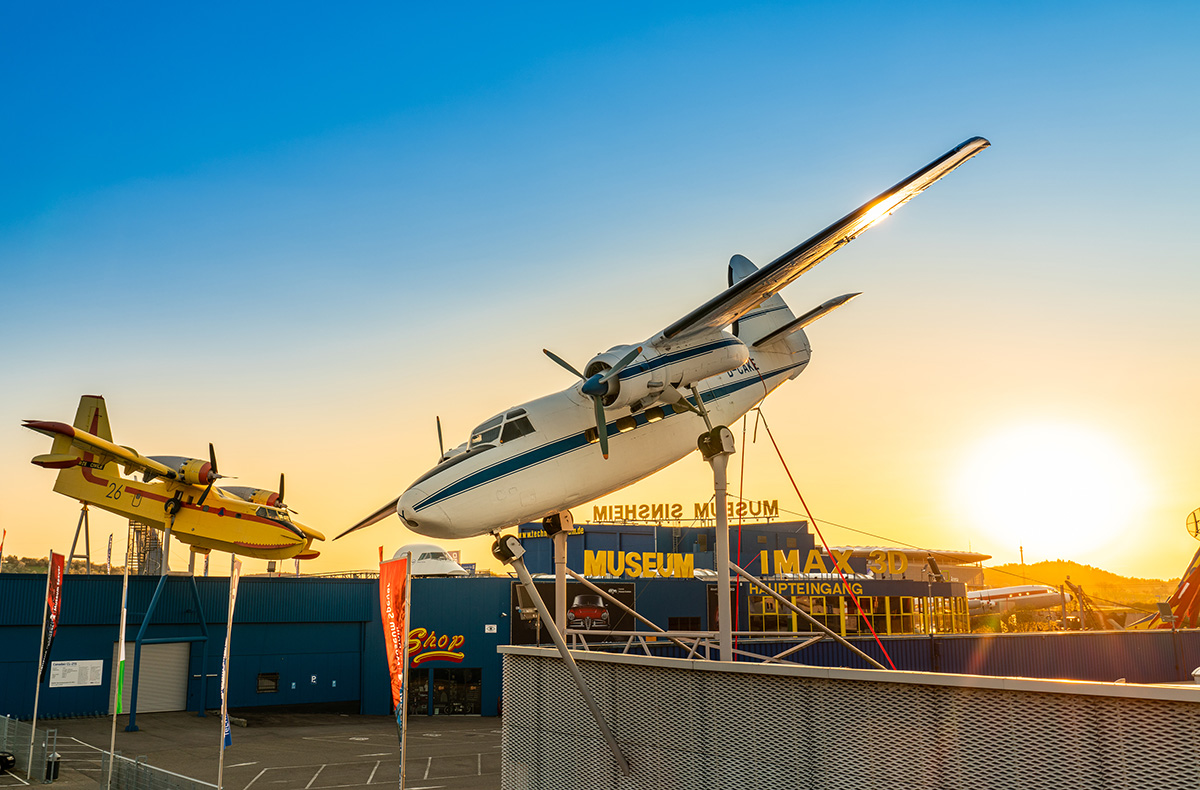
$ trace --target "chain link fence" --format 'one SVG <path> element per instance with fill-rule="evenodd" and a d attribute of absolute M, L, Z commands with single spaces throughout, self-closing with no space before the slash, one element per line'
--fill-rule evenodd
<path fill-rule="evenodd" d="M 27 777 L 34 782 L 51 782 L 58 778 L 57 729 L 37 729 L 37 735 L 33 739 L 33 747 L 31 755 L 30 744 L 33 729 L 32 724 L 4 716 L 0 716 L 0 751 L 8 752 L 14 755 L 16 762 L 12 772 L 19 777 Z"/>
<path fill-rule="evenodd" d="M 133 759 L 123 756 L 118 752 L 112 765 L 112 781 L 111 786 L 113 790 L 213 790 L 216 785 L 187 777 L 154 767 L 146 763 L 144 755 Z M 104 752 L 101 759 L 101 771 L 98 778 L 98 783 L 107 787 L 110 767 L 110 753 Z"/>

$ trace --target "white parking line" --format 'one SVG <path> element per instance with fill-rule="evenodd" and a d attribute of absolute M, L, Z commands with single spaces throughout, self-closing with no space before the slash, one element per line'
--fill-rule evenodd
<path fill-rule="evenodd" d="M 371 782 L 380 765 L 381 761 L 376 761 L 375 765 L 367 781 L 368 786 Z"/>
<path fill-rule="evenodd" d="M 270 768 L 264 768 L 247 784 L 244 790 L 249 790 L 249 787 L 252 785 L 267 772 Z"/>
<path fill-rule="evenodd" d="M 428 757 L 427 760 L 427 765 L 424 776 L 423 775 L 423 780 L 427 780 L 431 769 L 432 757 Z"/>
<path fill-rule="evenodd" d="M 317 770 L 309 781 L 304 790 L 309 790 L 321 772 L 327 765 L 323 764 Z"/>

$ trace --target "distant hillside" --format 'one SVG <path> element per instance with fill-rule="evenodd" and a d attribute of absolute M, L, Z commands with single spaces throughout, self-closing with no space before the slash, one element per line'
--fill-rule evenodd
<path fill-rule="evenodd" d="M 1115 602 L 1123 605 L 1153 610 L 1155 602 L 1167 600 L 1179 584 L 1179 578 L 1165 580 L 1124 577 L 1098 568 L 1069 561 L 1055 560 L 1022 565 L 1014 563 L 984 568 L 985 583 L 991 587 L 1001 587 L 1027 583 L 1039 583 L 1058 586 L 1068 577 L 1073 583 L 1082 587 L 1085 593 L 1097 599 L 1097 603 Z"/>
<path fill-rule="evenodd" d="M 49 561 L 47 557 L 35 558 L 23 557 L 19 558 L 15 555 L 7 555 L 2 558 L 2 566 L 0 566 L 0 572 L 7 573 L 28 573 L 47 574 Z M 67 573 L 85 573 L 85 563 L 81 560 L 75 560 L 70 565 Z M 102 574 L 106 571 L 103 563 L 91 563 L 91 570 L 92 574 Z M 118 574 L 123 573 L 123 566 L 112 568 L 113 573 Z"/>

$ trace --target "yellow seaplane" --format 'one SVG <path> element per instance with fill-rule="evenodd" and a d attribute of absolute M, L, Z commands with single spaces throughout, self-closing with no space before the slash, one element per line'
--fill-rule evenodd
<path fill-rule="evenodd" d="M 242 486 L 213 487 L 220 478 L 212 443 L 207 460 L 173 456 L 143 456 L 131 447 L 113 444 L 105 400 L 99 396 L 82 396 L 73 425 L 57 422 L 24 420 L 24 427 L 53 438 L 52 452 L 32 458 L 33 465 L 59 470 L 53 491 L 140 523 L 166 530 L 197 553 L 208 554 L 212 549 L 265 560 L 317 558 L 319 552 L 310 548 L 313 540 L 324 540 L 323 534 L 292 519 L 290 510 L 283 502 L 284 479 L 281 473 L 278 492 Z M 140 472 L 140 482 L 131 476 Z"/>

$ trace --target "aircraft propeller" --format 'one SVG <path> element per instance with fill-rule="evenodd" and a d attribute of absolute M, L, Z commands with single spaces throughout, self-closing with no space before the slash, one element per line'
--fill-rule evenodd
<path fill-rule="evenodd" d="M 607 427 L 603 400 L 609 393 L 609 383 L 643 351 L 640 346 L 631 350 L 612 367 L 604 371 L 598 372 L 589 377 L 585 376 L 564 360 L 547 349 L 543 349 L 544 353 L 562 367 L 576 375 L 584 382 L 581 388 L 582 393 L 593 400 L 600 448 L 604 459 L 609 458 Z"/>
<path fill-rule="evenodd" d="M 217 469 L 217 461 L 213 444 L 209 442 L 209 458 L 211 467 L 211 471 L 209 475 L 209 482 L 197 502 L 197 506 L 202 505 L 210 492 L 216 480 L 224 476 L 218 474 Z"/>
<path fill-rule="evenodd" d="M 292 513 L 299 513 L 296 511 L 285 504 L 284 496 L 285 484 L 285 475 L 281 471 L 275 506 L 282 510 L 286 510 Z"/>
<path fill-rule="evenodd" d="M 440 416 L 435 416 L 436 421 L 439 447 L 439 464 L 445 456 L 442 429 L 440 421 Z"/>

